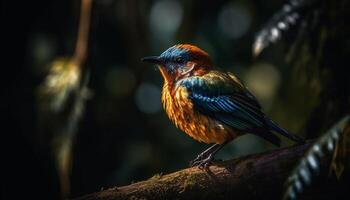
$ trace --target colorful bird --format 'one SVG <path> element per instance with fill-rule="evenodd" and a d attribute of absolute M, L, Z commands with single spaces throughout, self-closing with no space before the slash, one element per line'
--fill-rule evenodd
<path fill-rule="evenodd" d="M 261 111 L 261 107 L 255 98 L 235 75 L 229 72 L 223 72 L 214 70 L 213 65 L 208 53 L 197 47 L 189 44 L 180 44 L 169 48 L 159 56 L 146 57 L 141 60 L 157 64 L 160 71 L 164 79 L 164 83 L 162 93 L 162 100 L 163 106 L 168 116 L 175 125 L 180 129 L 196 140 L 207 144 L 214 143 L 211 147 L 201 153 L 191 162 L 191 166 L 197 165 L 201 168 L 209 166 L 212 162 L 216 153 L 225 145 L 236 138 L 246 133 L 251 133 L 259 136 L 267 140 L 276 145 L 280 146 L 280 139 L 270 131 L 274 131 L 298 143 L 303 143 L 302 139 L 292 134 L 281 128 Z"/>

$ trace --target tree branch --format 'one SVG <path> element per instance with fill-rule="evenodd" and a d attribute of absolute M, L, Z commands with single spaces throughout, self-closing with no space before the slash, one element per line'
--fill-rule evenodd
<path fill-rule="evenodd" d="M 117 187 L 80 197 L 79 200 L 126 199 L 262 199 L 280 199 L 282 195 L 284 183 L 287 177 L 308 148 L 311 144 L 310 142 L 302 145 L 283 148 L 263 153 L 223 162 L 212 166 L 207 170 L 201 170 L 196 167 L 186 169 L 166 175 L 156 175 L 148 180 L 121 187 Z M 321 196 L 324 192 L 320 191 L 311 193 L 313 195 Z M 321 164 L 326 166 L 326 161 Z"/>
<path fill-rule="evenodd" d="M 81 0 L 81 8 L 80 13 L 79 26 L 77 40 L 75 50 L 73 57 L 74 60 L 79 67 L 81 67 L 81 65 L 85 60 L 87 55 L 87 51 L 89 32 L 90 20 L 91 14 L 92 0 Z"/>

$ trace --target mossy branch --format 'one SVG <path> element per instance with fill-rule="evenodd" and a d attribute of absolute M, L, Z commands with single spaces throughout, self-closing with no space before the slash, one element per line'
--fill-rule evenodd
<path fill-rule="evenodd" d="M 349 116 L 346 116 L 321 137 L 314 141 L 309 141 L 305 144 L 282 148 L 271 151 L 222 162 L 215 164 L 204 170 L 194 167 L 186 169 L 166 175 L 156 175 L 148 180 L 121 187 L 115 187 L 110 189 L 80 197 L 79 200 L 126 199 L 281 199 L 287 185 L 290 191 L 292 186 L 297 181 L 301 184 L 296 192 L 305 191 L 302 197 L 322 199 L 326 199 L 341 195 L 348 192 L 347 185 L 350 183 L 349 164 L 342 162 L 334 162 L 334 158 L 325 155 L 326 151 L 329 155 L 342 153 L 341 157 L 343 161 L 349 160 L 348 153 L 350 148 L 349 141 L 350 126 L 349 121 Z M 309 180 L 307 185 L 310 185 L 312 173 L 305 174 L 302 170 L 309 170 L 302 163 L 308 163 L 309 159 L 312 161 L 311 165 L 313 169 L 319 172 L 335 164 L 342 164 L 344 175 L 336 177 L 327 172 L 317 178 L 329 176 L 326 183 L 318 184 L 309 190 L 301 189 L 302 183 L 305 178 Z M 313 156 L 314 149 L 317 149 L 318 158 Z M 302 180 L 296 179 L 301 174 Z M 291 177 L 294 181 L 293 184 L 290 183 Z M 285 184 L 288 177 L 289 184 Z M 327 149 L 323 148 L 326 143 Z M 339 151 L 332 151 L 337 148 Z M 316 175 L 313 179 L 317 179 Z M 340 142 L 342 145 L 338 146 Z"/>
<path fill-rule="evenodd" d="M 157 175 L 147 180 L 131 184 L 126 186 L 113 188 L 87 195 L 79 198 L 79 200 L 126 199 L 262 199 L 281 199 L 284 187 L 284 183 L 290 173 L 311 144 L 310 142 L 306 144 L 283 148 L 267 152 L 228 161 L 211 166 L 208 170 L 201 170 L 196 167 L 186 169 L 166 175 Z M 312 193 L 318 196 L 322 195 L 322 189 L 318 192 Z"/>

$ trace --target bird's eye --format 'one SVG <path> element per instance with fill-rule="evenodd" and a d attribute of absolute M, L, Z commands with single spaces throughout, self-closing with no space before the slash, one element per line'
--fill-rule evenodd
<path fill-rule="evenodd" d="M 183 63 L 185 61 L 180 57 L 176 57 L 175 60 L 177 63 Z"/>

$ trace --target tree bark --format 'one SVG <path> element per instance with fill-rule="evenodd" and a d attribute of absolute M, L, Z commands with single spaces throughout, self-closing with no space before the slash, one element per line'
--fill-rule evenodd
<path fill-rule="evenodd" d="M 307 144 L 283 148 L 267 152 L 236 159 L 215 164 L 211 166 L 206 170 L 202 170 L 195 167 L 186 169 L 166 175 L 156 175 L 148 180 L 121 187 L 116 187 L 77 198 L 81 200 L 123 199 L 281 199 L 285 181 L 301 157 L 312 143 L 308 142 Z M 309 198 L 320 197 L 324 197 L 331 187 L 329 185 L 318 187 L 318 192 L 307 192 Z M 324 168 L 327 162 L 321 162 Z M 327 187 L 327 190 L 322 190 L 322 187 Z"/>

